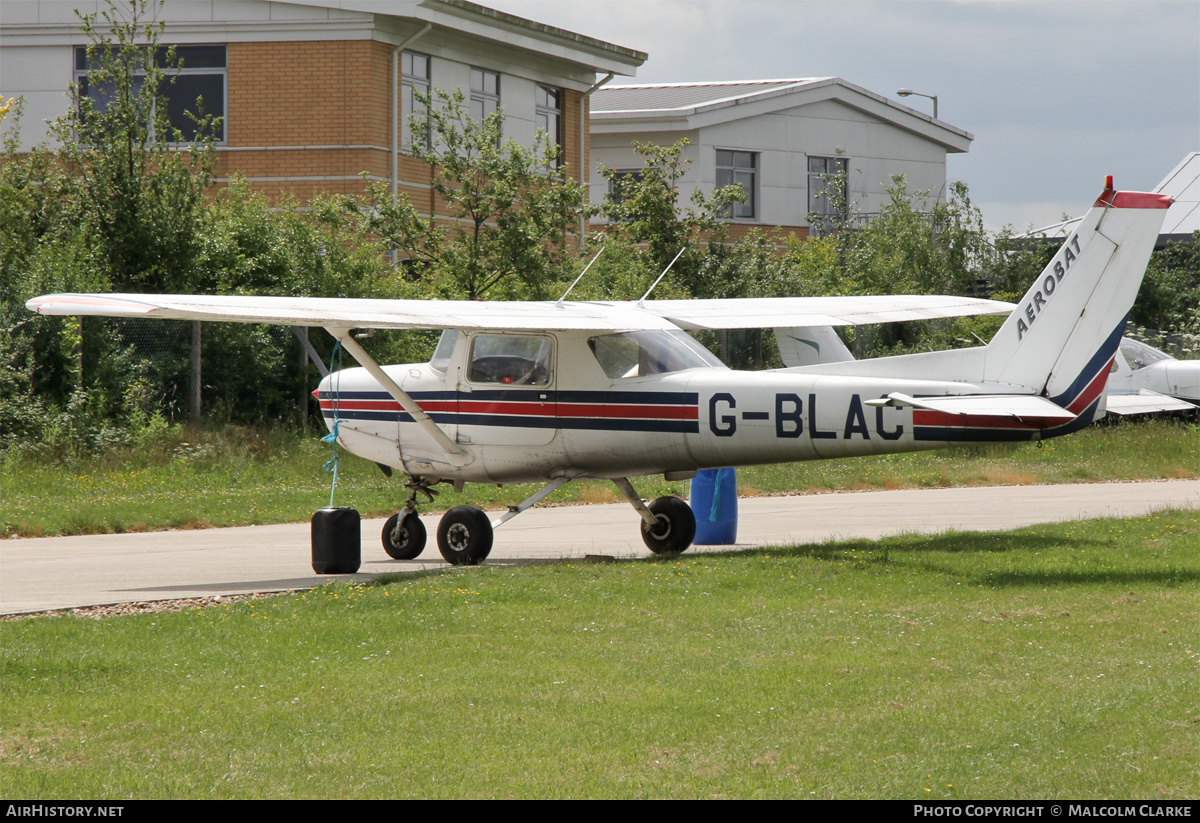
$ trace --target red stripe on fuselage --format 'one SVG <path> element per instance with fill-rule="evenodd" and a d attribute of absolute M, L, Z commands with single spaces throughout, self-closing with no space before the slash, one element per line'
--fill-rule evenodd
<path fill-rule="evenodd" d="M 913 409 L 913 425 L 958 428 L 976 428 L 1034 430 L 1046 427 L 1037 423 L 1005 417 L 981 415 L 959 415 L 923 409 Z M 1039 421 L 1046 418 L 1034 418 Z"/>
<path fill-rule="evenodd" d="M 691 420 L 699 420 L 698 407 L 670 405 L 664 406 L 597 404 L 580 404 L 558 403 L 557 416 L 564 417 L 641 418 Z"/>
<path fill-rule="evenodd" d="M 421 408 L 428 413 L 439 412 L 457 412 L 467 414 L 476 414 L 578 418 L 644 419 L 699 420 L 698 408 L 694 406 L 615 404 L 581 404 L 521 402 L 455 400 L 427 400 L 420 403 Z M 336 408 L 341 411 L 402 411 L 395 400 L 355 400 L 343 400 Z M 323 411 L 334 411 L 335 403 L 326 399 L 319 403 Z"/>

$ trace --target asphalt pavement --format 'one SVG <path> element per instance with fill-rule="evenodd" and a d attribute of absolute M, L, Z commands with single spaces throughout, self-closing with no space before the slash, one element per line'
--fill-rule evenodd
<path fill-rule="evenodd" d="M 334 579 L 365 580 L 382 573 L 446 567 L 434 543 L 439 515 L 424 516 L 430 541 L 420 559 L 398 562 L 387 557 L 380 542 L 383 518 L 362 522 L 362 567 L 355 575 L 321 576 L 312 572 L 309 523 L 219 529 L 0 540 L 0 615 L 122 603 L 312 588 Z M 1002 530 L 1040 523 L 1101 517 L 1136 516 L 1166 508 L 1200 509 L 1200 480 L 909 490 L 743 498 L 739 502 L 738 547 L 804 543 L 843 538 L 873 538 L 904 533 L 936 533 L 951 530 Z M 614 557 L 649 556 L 640 538 L 638 516 L 628 504 L 535 507 L 498 528 L 488 565 L 513 564 L 598 555 Z M 692 547 L 689 552 L 730 549 L 723 547 Z"/>

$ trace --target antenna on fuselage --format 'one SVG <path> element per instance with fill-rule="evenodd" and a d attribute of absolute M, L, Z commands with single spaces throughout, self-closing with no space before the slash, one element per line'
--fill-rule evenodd
<path fill-rule="evenodd" d="M 683 254 L 687 247 L 686 245 L 680 249 L 675 257 L 654 282 L 638 302 L 639 307 L 642 307 L 644 301 L 667 273 L 674 264 Z"/>
<path fill-rule="evenodd" d="M 586 273 L 603 252 L 606 248 L 606 244 L 602 245 L 597 253 L 591 260 L 571 285 L 558 300 L 556 305 L 561 305 L 570 292 Z"/>

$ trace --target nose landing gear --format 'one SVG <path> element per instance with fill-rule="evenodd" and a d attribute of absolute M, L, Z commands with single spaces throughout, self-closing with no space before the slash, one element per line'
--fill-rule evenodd
<path fill-rule="evenodd" d="M 387 520 L 382 532 L 382 544 L 387 554 L 394 559 L 401 560 L 415 559 L 421 554 L 426 545 L 427 535 L 425 527 L 418 517 L 417 506 L 417 494 L 425 496 L 425 502 L 431 503 L 438 493 L 421 477 L 414 477 L 405 485 L 410 491 L 409 498 L 404 509 Z"/>

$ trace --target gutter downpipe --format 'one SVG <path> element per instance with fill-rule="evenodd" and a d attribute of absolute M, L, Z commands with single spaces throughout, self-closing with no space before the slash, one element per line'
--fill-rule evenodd
<path fill-rule="evenodd" d="M 391 50 L 391 198 L 394 203 L 398 189 L 398 176 L 400 176 L 400 53 L 414 42 L 425 36 L 426 32 L 434 27 L 432 23 L 426 23 L 424 28 L 408 39 L 401 42 L 399 46 Z"/>
<path fill-rule="evenodd" d="M 580 98 L 579 129 L 579 143 L 580 177 L 581 183 L 584 178 L 590 158 L 585 159 L 584 155 L 585 149 L 585 134 L 587 122 L 584 115 L 585 111 L 585 104 L 592 93 L 611 80 L 614 76 L 614 72 L 609 72 L 607 76 L 589 88 Z M 582 256 L 586 232 L 586 218 L 581 214 L 579 220 L 579 227 L 578 231 L 580 251 Z"/>

